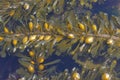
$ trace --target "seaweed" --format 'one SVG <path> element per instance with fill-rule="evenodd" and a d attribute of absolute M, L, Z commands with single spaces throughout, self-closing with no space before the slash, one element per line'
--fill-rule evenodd
<path fill-rule="evenodd" d="M 0 57 L 13 56 L 17 57 L 20 64 L 19 70 L 18 68 L 15 73 L 19 75 L 19 80 L 50 80 L 106 80 L 120 80 L 119 74 L 116 70 L 118 63 L 120 56 L 120 21 L 118 16 L 114 15 L 110 15 L 106 13 L 101 11 L 98 13 L 93 13 L 92 11 L 95 3 L 100 5 L 106 2 L 103 0 L 60 0 L 62 1 L 56 0 L 35 0 L 29 1 L 25 0 L 18 2 L 13 0 L 13 1 L 6 0 L 0 3 L 0 40 Z M 70 56 L 74 63 L 75 64 L 79 65 L 79 67 L 75 67 L 72 69 L 64 69 L 64 71 L 57 72 L 57 64 L 61 62 L 61 58 L 56 59 L 47 61 L 52 55 L 56 55 L 58 57 Z M 2 5 L 6 5 L 4 9 L 1 9 Z M 10 80 L 14 74 L 12 76 L 10 73 Z"/>

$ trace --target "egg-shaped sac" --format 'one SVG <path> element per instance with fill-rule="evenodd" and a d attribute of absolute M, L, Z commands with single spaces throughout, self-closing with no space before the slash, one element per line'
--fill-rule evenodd
<path fill-rule="evenodd" d="M 82 31 L 85 31 L 86 30 L 86 26 L 83 24 L 79 22 L 78 24 L 78 28 Z"/>
<path fill-rule="evenodd" d="M 108 73 L 103 73 L 101 76 L 101 80 L 111 80 L 111 75 Z"/>
<path fill-rule="evenodd" d="M 67 38 L 70 39 L 74 39 L 75 37 L 75 35 L 71 33 L 67 35 Z"/>
<path fill-rule="evenodd" d="M 76 72 L 73 72 L 71 76 L 72 80 L 80 80 L 80 74 L 79 73 L 75 71 Z"/>
<path fill-rule="evenodd" d="M 94 24 L 92 24 L 91 27 L 92 30 L 95 34 L 97 31 L 97 26 Z"/>
<path fill-rule="evenodd" d="M 38 39 L 39 41 L 44 40 L 45 36 L 46 35 L 40 35 Z"/>
<path fill-rule="evenodd" d="M 4 33 L 8 34 L 10 32 L 8 28 L 6 27 L 4 27 L 3 31 L 4 29 Z"/>
<path fill-rule="evenodd" d="M 29 62 L 34 65 L 36 64 L 36 62 L 32 60 Z"/>
<path fill-rule="evenodd" d="M 107 45 L 113 45 L 114 44 L 114 40 L 113 39 L 109 39 L 106 41 Z"/>
<path fill-rule="evenodd" d="M 9 17 L 10 15 L 11 17 L 15 14 L 15 10 L 11 10 L 9 13 Z"/>
<path fill-rule="evenodd" d="M 48 30 L 49 32 L 49 25 L 46 21 L 44 24 L 44 27 L 47 32 Z"/>
<path fill-rule="evenodd" d="M 22 40 L 23 45 L 24 44 L 27 44 L 29 38 L 27 37 L 29 36 L 24 36 Z"/>
<path fill-rule="evenodd" d="M 1 43 L 4 39 L 4 37 L 0 36 L 0 41 Z"/>
<path fill-rule="evenodd" d="M 35 52 L 31 50 L 31 51 L 28 52 L 29 56 L 31 57 L 35 57 Z"/>
<path fill-rule="evenodd" d="M 39 63 L 43 63 L 45 61 L 44 57 L 41 56 L 37 58 L 37 62 Z"/>
<path fill-rule="evenodd" d="M 15 47 L 18 43 L 18 40 L 17 39 L 13 39 L 12 41 L 12 45 Z"/>
<path fill-rule="evenodd" d="M 94 41 L 94 37 L 93 36 L 89 36 L 85 38 L 85 43 L 88 44 L 92 44 Z"/>
<path fill-rule="evenodd" d="M 30 31 L 33 31 L 34 25 L 32 21 L 31 20 L 28 24 L 28 27 Z"/>
<path fill-rule="evenodd" d="M 38 70 L 43 71 L 45 69 L 45 65 L 44 64 L 40 64 L 38 67 Z"/>
<path fill-rule="evenodd" d="M 30 43 L 31 42 L 36 40 L 37 39 L 37 35 L 30 35 L 29 38 Z"/>
<path fill-rule="evenodd" d="M 53 37 L 51 35 L 48 35 L 44 36 L 44 41 L 48 41 Z"/>
<path fill-rule="evenodd" d="M 27 10 L 31 7 L 30 6 L 28 3 L 25 3 L 23 6 L 24 9 Z"/>
<path fill-rule="evenodd" d="M 27 69 L 29 73 L 34 73 L 35 71 L 34 65 L 28 65 Z"/>

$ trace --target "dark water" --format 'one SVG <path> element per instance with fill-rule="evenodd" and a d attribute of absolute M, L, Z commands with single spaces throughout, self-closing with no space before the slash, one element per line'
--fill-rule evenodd
<path fill-rule="evenodd" d="M 107 13 L 109 15 L 113 15 L 120 16 L 120 0 L 106 0 L 104 4 L 98 5 L 100 4 L 94 4 L 93 10 L 92 8 L 93 13 L 97 13 L 101 11 Z"/>
<path fill-rule="evenodd" d="M 15 71 L 19 66 L 18 62 L 16 57 L 8 57 L 4 58 L 0 58 L 0 80 L 6 80 L 6 79 L 9 75 L 10 74 L 14 73 Z"/>

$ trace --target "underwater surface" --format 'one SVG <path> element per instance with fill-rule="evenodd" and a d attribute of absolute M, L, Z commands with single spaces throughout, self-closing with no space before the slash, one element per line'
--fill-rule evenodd
<path fill-rule="evenodd" d="M 0 0 L 0 80 L 120 80 L 120 0 Z"/>

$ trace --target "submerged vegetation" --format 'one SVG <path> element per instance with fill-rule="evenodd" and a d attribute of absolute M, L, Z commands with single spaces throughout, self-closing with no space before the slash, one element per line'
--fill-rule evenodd
<path fill-rule="evenodd" d="M 101 5 L 105 3 L 105 2 L 110 0 L 52 0 L 10 0 L 12 1 L 6 0 L 2 0 L 0 3 L 0 58 L 4 58 L 7 56 L 11 57 L 12 56 L 17 57 L 20 64 L 18 70 L 17 68 L 15 74 L 10 74 L 9 79 L 7 80 L 65 80 L 120 80 L 120 70 L 118 69 L 120 66 L 119 62 L 120 58 L 120 17 L 116 15 L 110 15 L 107 13 L 101 11 L 97 13 L 93 12 L 93 8 L 95 4 Z M 64 64 L 63 56 L 64 58 L 70 57 L 77 66 L 72 66 L 72 68 L 67 68 L 60 72 L 57 66 L 60 62 Z M 48 59 L 55 55 L 54 59 L 50 60 Z M 17 79 L 16 75 L 20 76 Z M 66 64 L 73 63 L 70 62 Z M 60 66 L 63 67 L 65 66 Z"/>

